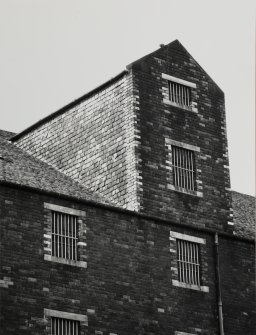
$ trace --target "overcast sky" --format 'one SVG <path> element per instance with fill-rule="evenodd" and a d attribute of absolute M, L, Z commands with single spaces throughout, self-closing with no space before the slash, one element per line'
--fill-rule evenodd
<path fill-rule="evenodd" d="M 254 98 L 255 50 L 255 6 L 253 0 L 157 0 L 80 0 L 0 0 L 0 117 L 0 129 L 18 132 L 51 113 L 122 71 L 126 65 L 158 48 L 161 43 L 167 44 L 177 38 L 221 88 L 225 93 L 226 101 L 227 125 L 232 189 L 249 194 L 254 194 L 255 178 L 255 102 Z"/>

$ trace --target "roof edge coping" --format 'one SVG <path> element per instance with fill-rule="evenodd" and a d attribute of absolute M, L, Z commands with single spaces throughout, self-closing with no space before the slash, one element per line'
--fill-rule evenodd
<path fill-rule="evenodd" d="M 15 135 L 9 139 L 11 142 L 14 142 L 26 134 L 42 125 L 43 124 L 68 110 L 68 109 L 85 100 L 89 98 L 98 92 L 109 86 L 113 83 L 117 81 L 129 72 L 127 69 L 125 69 L 114 77 L 113 77 L 107 81 L 88 92 L 82 96 L 74 100 L 73 101 L 54 112 L 36 122 L 19 133 Z"/>

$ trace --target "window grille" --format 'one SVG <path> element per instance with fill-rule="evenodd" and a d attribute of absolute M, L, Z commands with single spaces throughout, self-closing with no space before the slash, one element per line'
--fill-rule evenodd
<path fill-rule="evenodd" d="M 190 150 L 175 146 L 172 146 L 172 156 L 173 178 L 173 184 L 182 188 L 189 190 L 195 190 L 195 167 L 194 152 Z"/>
<path fill-rule="evenodd" d="M 66 214 L 58 212 L 52 211 L 52 256 L 73 260 L 77 260 L 77 217 L 73 215 Z"/>
<path fill-rule="evenodd" d="M 51 335 L 79 335 L 79 330 L 80 322 L 78 321 L 60 318 L 54 317 L 52 317 L 51 320 Z"/>
<path fill-rule="evenodd" d="M 180 105 L 184 105 L 188 107 L 190 107 L 191 103 L 191 88 L 189 87 L 175 82 L 169 81 L 169 97 L 170 101 L 174 102 Z"/>
<path fill-rule="evenodd" d="M 200 244 L 184 240 L 176 239 L 177 251 L 177 255 L 178 273 L 179 281 L 190 284 L 200 286 L 200 272 L 199 249 L 199 245 Z"/>

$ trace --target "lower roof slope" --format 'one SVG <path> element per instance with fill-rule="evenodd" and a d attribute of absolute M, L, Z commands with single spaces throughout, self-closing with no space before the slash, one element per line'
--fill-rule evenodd
<path fill-rule="evenodd" d="M 0 130 L 0 184 L 9 183 L 16 185 L 26 186 L 38 190 L 53 192 L 57 194 L 95 202 L 115 206 L 117 205 L 109 201 L 104 197 L 94 192 L 89 190 L 71 178 L 42 161 L 30 155 L 7 140 L 13 136 L 13 133 Z M 234 234 L 241 237 L 252 239 L 255 237 L 255 197 L 233 191 L 231 191 L 234 216 Z"/>
<path fill-rule="evenodd" d="M 113 204 L 105 198 L 89 190 L 71 178 L 42 161 L 30 155 L 23 150 L 10 143 L 6 138 L 10 138 L 11 132 L 0 131 L 0 184 L 7 183 L 24 186 L 31 187 L 35 189 L 47 191 L 91 201 L 106 204 Z"/>
<path fill-rule="evenodd" d="M 255 205 L 255 197 L 248 195 L 232 191 L 232 202 L 233 212 L 234 218 L 233 216 L 235 235 L 245 237 L 250 239 L 255 238 L 256 231 L 255 228 L 255 216 L 256 212 Z"/>

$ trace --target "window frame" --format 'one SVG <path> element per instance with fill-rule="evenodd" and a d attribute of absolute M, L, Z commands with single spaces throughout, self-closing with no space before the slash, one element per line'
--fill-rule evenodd
<path fill-rule="evenodd" d="M 165 84 L 162 88 L 163 98 L 163 102 L 166 104 L 186 110 L 198 113 L 197 104 L 195 101 L 196 99 L 196 90 L 197 86 L 196 84 L 189 81 L 185 80 L 169 75 L 162 73 L 162 79 L 164 79 L 164 84 Z M 189 88 L 190 96 L 190 105 L 182 104 L 171 100 L 170 89 L 170 83 L 174 83 L 182 86 L 185 88 Z"/>
<path fill-rule="evenodd" d="M 203 190 L 201 177 L 200 160 L 199 161 L 200 153 L 200 148 L 198 147 L 193 145 L 180 142 L 167 138 L 165 138 L 165 143 L 167 150 L 167 159 L 166 163 L 167 173 L 167 189 L 199 197 L 203 197 L 203 193 L 202 190 Z M 173 152 L 173 146 L 189 150 L 193 152 L 193 156 L 195 166 L 194 171 L 195 175 L 194 186 L 195 190 L 192 190 L 178 186 L 179 185 L 174 185 L 174 181 L 173 174 L 174 174 L 173 167 L 173 156 L 172 158 Z"/>
<path fill-rule="evenodd" d="M 83 268 L 87 268 L 87 262 L 85 261 L 86 257 L 86 224 L 85 220 L 86 216 L 86 212 L 76 209 L 57 205 L 50 203 L 44 203 L 44 260 L 49 261 L 55 262 L 68 265 L 81 267 Z M 56 212 L 69 215 L 76 216 L 77 218 L 77 224 L 78 228 L 77 237 L 77 260 L 74 260 L 56 256 L 52 255 L 52 223 L 53 225 L 52 216 L 52 212 Z"/>
<path fill-rule="evenodd" d="M 203 284 L 203 275 L 202 277 L 203 266 L 201 254 L 202 254 L 204 246 L 206 245 L 206 239 L 203 238 L 190 235 L 172 231 L 170 231 L 170 237 L 169 235 L 170 245 L 170 252 L 173 257 L 172 256 L 171 261 L 172 285 L 177 287 L 190 289 L 198 291 L 200 291 L 208 293 L 209 291 L 209 287 L 204 285 Z M 199 249 L 200 271 L 200 285 L 190 284 L 179 280 L 178 268 L 177 245 L 177 239 L 191 242 L 195 243 L 200 244 Z"/>

